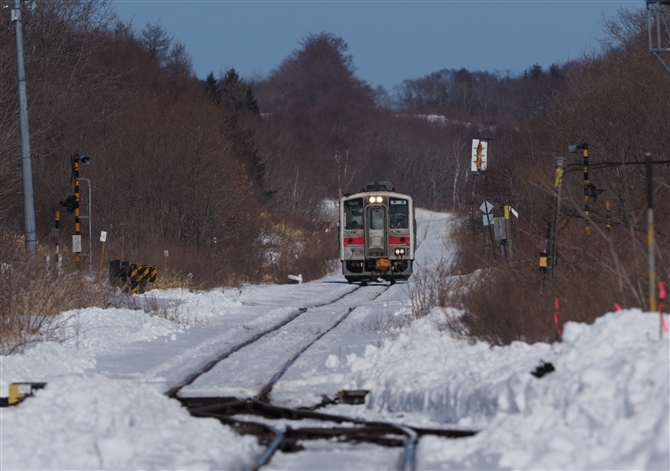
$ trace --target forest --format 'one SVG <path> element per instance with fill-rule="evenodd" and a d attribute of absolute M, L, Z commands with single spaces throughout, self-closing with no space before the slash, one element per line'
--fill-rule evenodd
<path fill-rule="evenodd" d="M 300 273 L 308 281 L 332 271 L 338 251 L 333 219 L 322 203 L 356 191 L 367 180 L 391 180 L 398 190 L 412 195 L 420 208 L 456 213 L 459 226 L 450 237 L 458 255 L 455 264 L 419 274 L 426 305 L 457 305 L 467 314 L 457 328 L 465 334 L 504 344 L 519 338 L 536 341 L 554 338 L 554 299 L 562 301 L 562 320 L 591 321 L 614 305 L 648 308 L 647 220 L 644 166 L 624 165 L 591 172 L 591 180 L 597 189 L 586 214 L 581 170 L 565 174 L 559 227 L 557 268 L 540 271 L 537 260 L 545 247 L 554 191 L 555 156 L 565 156 L 570 164 L 581 164 L 581 154 L 569 154 L 568 145 L 588 143 L 590 163 L 642 162 L 647 151 L 657 160 L 667 160 L 670 147 L 670 75 L 648 51 L 645 11 L 625 10 L 605 23 L 602 51 L 544 69 L 535 63 L 519 75 L 446 68 L 420 78 L 409 78 L 392 90 L 374 87 L 358 78 L 345 39 L 327 32 L 301 37 L 295 50 L 265 77 L 243 78 L 233 69 L 201 79 L 194 74 L 187 48 L 158 24 L 147 24 L 138 30 L 120 21 L 107 0 L 52 0 L 22 14 L 39 264 L 60 252 L 67 270 L 76 271 L 70 244 L 75 217 L 60 203 L 73 193 L 73 155 L 91 156 L 91 163 L 79 169 L 82 179 L 82 213 L 92 216 L 82 223 L 82 235 L 92 226 L 92 256 L 82 262 L 96 273 L 114 259 L 158 266 L 160 279 L 201 289 L 247 282 L 287 282 L 287 275 Z M 25 258 L 21 158 L 14 25 L 3 20 L 0 47 L 0 265 L 13 266 Z M 670 167 L 656 164 L 653 171 L 658 279 L 670 280 Z M 485 200 L 495 205 L 495 216 L 501 216 L 503 205 L 512 205 L 520 216 L 512 221 L 513 257 L 505 257 L 483 226 L 478 207 Z M 489 169 L 476 180 L 470 168 L 472 138 L 489 138 Z M 61 213 L 57 239 L 53 236 L 56 210 Z M 2 291 L 10 290 L 9 277 L 0 275 Z M 100 230 L 108 233 L 105 246 L 99 240 Z M 29 295 L 32 281 L 20 287 Z"/>

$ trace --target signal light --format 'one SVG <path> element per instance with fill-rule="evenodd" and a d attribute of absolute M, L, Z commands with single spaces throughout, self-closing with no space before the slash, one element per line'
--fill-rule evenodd
<path fill-rule="evenodd" d="M 77 204 L 76 199 L 74 195 L 69 195 L 66 199 L 65 201 L 61 201 L 60 204 L 65 207 L 66 207 L 68 213 L 73 213 L 75 209 Z"/>

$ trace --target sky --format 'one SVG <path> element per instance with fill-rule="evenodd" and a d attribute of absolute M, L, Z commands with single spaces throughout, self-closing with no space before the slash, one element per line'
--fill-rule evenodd
<path fill-rule="evenodd" d="M 536 63 L 547 69 L 552 64 L 580 58 L 582 54 L 600 50 L 603 18 L 613 18 L 620 9 L 645 8 L 642 0 L 418 0 L 397 1 L 318 0 L 113 0 L 119 17 L 126 22 L 132 20 L 137 31 L 157 22 L 179 42 L 185 45 L 192 59 L 196 75 L 204 79 L 211 71 L 217 77 L 232 67 L 244 78 L 267 75 L 300 45 L 300 40 L 307 35 L 328 32 L 344 39 L 354 60 L 357 76 L 374 87 L 381 85 L 390 91 L 404 80 L 418 78 L 439 70 L 465 68 L 472 70 L 510 72 L 515 76 Z"/>
<path fill-rule="evenodd" d="M 240 435 L 214 419 L 195 418 L 164 393 L 216 359 L 233 352 L 179 392 L 180 397 L 225 396 L 252 397 L 300 350 L 323 333 L 279 378 L 269 396 L 273 404 L 292 407 L 320 404 L 323 395 L 336 398 L 338 389 L 371 391 L 362 405 L 331 404 L 319 412 L 427 428 L 475 430 L 477 435 L 456 440 L 428 435 L 419 438 L 416 469 L 629 470 L 670 469 L 670 337 L 660 331 L 659 314 L 632 309 L 604 314 L 592 324 L 564 322 L 561 342 L 497 346 L 462 339 L 439 327 L 463 314 L 454 308 L 434 308 L 427 316 L 403 323 L 411 311 L 409 293 L 416 288 L 414 274 L 407 284 L 373 283 L 358 289 L 337 272 L 319 280 L 300 284 L 245 285 L 204 291 L 182 289 L 154 290 L 133 297 L 135 308 L 89 308 L 65 312 L 56 317 L 49 338 L 33 344 L 20 353 L 0 356 L 0 396 L 7 396 L 10 382 L 46 382 L 46 386 L 14 408 L 0 408 L 0 469 L 23 470 L 122 470 L 250 469 L 264 450 L 251 435 Z M 403 450 L 370 444 L 352 445 L 334 440 L 300 441 L 306 450 L 296 453 L 276 452 L 265 470 L 352 470 L 397 469 Z M 421 270 L 452 260 L 454 246 L 444 241 L 456 218 L 447 214 L 418 210 L 416 263 Z M 329 422 L 272 420 L 246 415 L 243 420 L 262 421 L 278 429 L 329 426 Z M 167 315 L 152 316 L 139 307 L 145 304 L 166 310 Z M 551 364 L 554 370 L 537 377 L 538 366 Z M 289 322 L 273 331 L 268 330 L 292 318 Z"/>

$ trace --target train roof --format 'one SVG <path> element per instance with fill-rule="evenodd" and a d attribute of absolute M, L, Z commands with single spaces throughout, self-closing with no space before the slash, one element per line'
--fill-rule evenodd
<path fill-rule="evenodd" d="M 361 193 L 370 192 L 377 192 L 382 191 L 391 192 L 395 192 L 394 185 L 389 181 L 373 181 L 365 183 L 360 191 Z"/>
<path fill-rule="evenodd" d="M 364 198 L 371 193 L 376 193 L 384 195 L 391 197 L 395 197 L 407 199 L 413 201 L 412 197 L 406 194 L 383 190 L 375 191 L 362 192 L 351 194 L 344 194 L 340 201 L 343 201 L 358 198 Z"/>
<path fill-rule="evenodd" d="M 372 181 L 364 184 L 360 192 L 352 194 L 350 193 L 344 194 L 340 201 L 361 197 L 362 197 L 366 194 L 373 193 L 383 193 L 412 200 L 411 196 L 401 193 L 397 193 L 393 185 L 390 181 Z"/>

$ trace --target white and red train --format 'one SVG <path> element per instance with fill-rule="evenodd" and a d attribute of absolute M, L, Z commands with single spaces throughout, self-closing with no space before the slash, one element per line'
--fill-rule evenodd
<path fill-rule="evenodd" d="M 360 282 L 363 286 L 369 281 L 390 281 L 392 285 L 398 280 L 407 280 L 412 273 L 416 240 L 416 227 L 413 201 L 410 196 L 396 192 L 392 183 L 387 181 L 376 181 L 366 183 L 359 193 L 344 196 L 340 201 L 339 233 L 340 237 L 340 256 L 343 274 L 349 283 Z"/>

